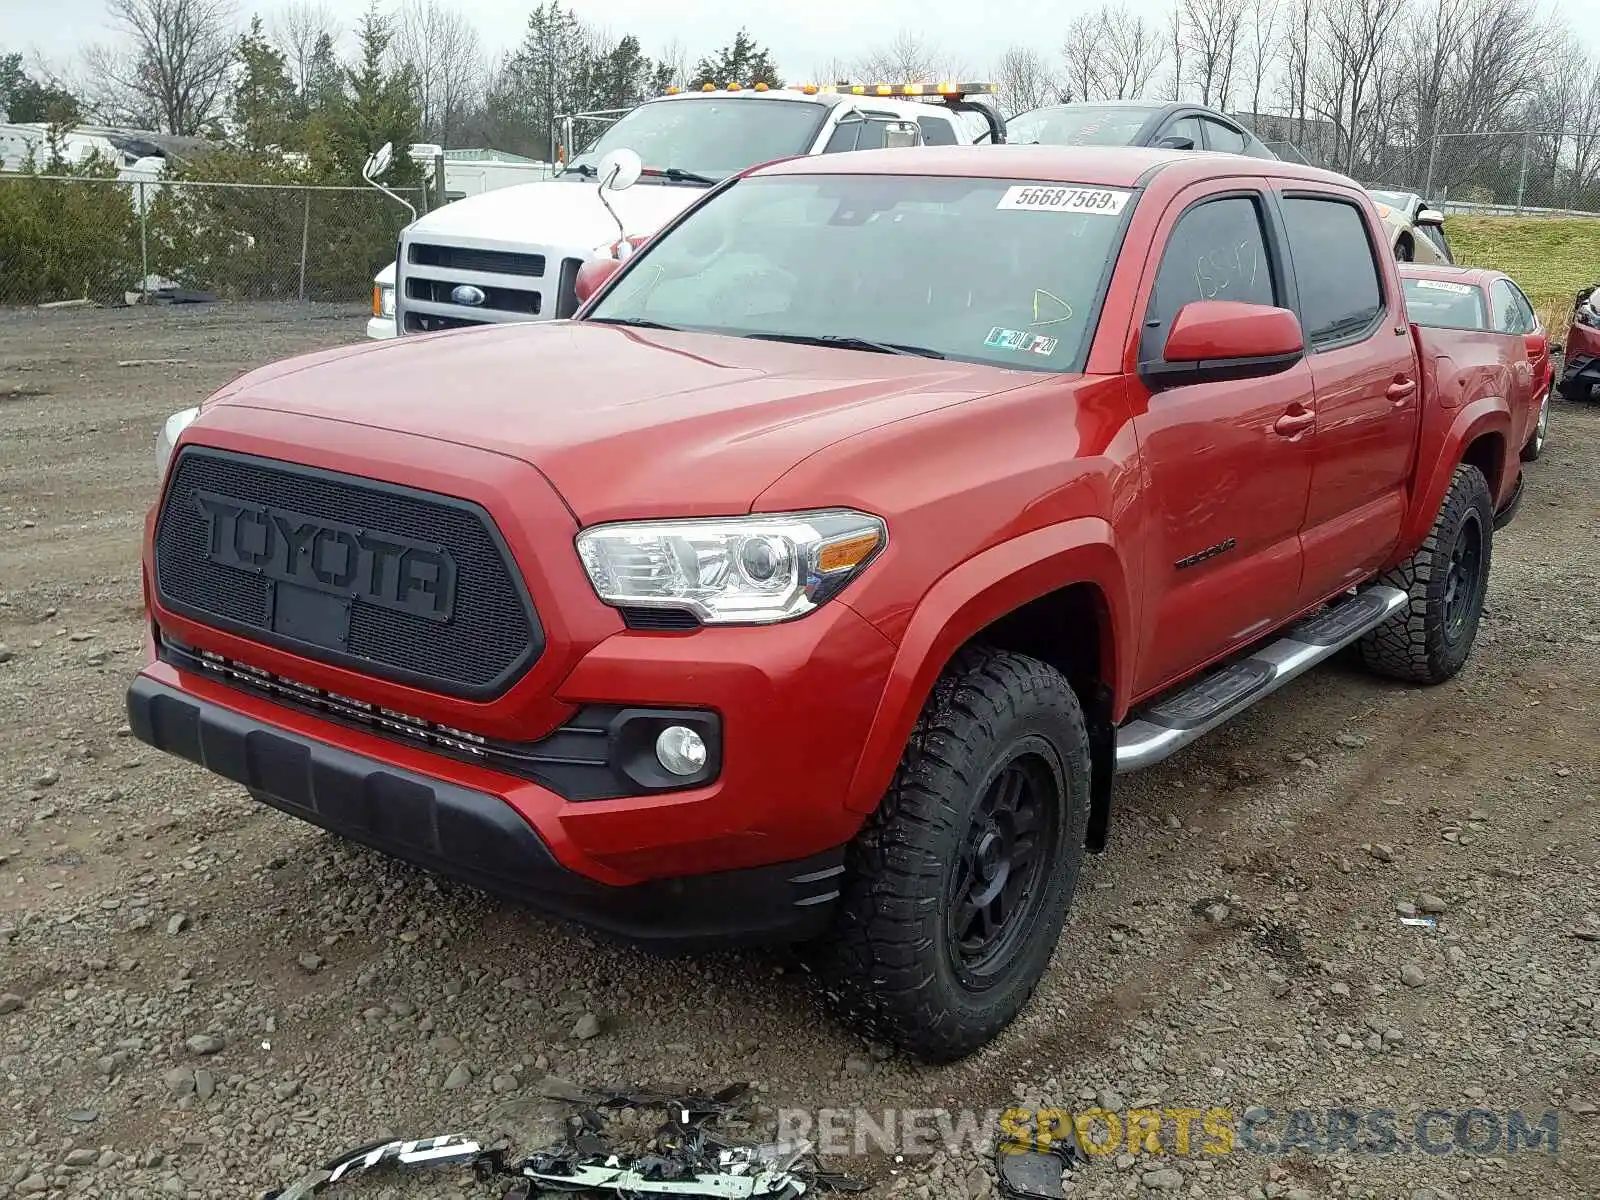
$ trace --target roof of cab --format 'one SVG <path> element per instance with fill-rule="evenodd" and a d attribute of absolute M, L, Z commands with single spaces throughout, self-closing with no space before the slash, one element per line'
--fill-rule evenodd
<path fill-rule="evenodd" d="M 1503 272 L 1489 268 L 1427 263 L 1403 262 L 1397 264 L 1400 274 L 1404 277 L 1482 284 L 1486 284 L 1498 278 L 1507 277 Z"/>
<path fill-rule="evenodd" d="M 1130 188 L 1144 185 L 1157 174 L 1175 173 L 1178 182 L 1198 181 L 1221 174 L 1275 178 L 1336 185 L 1360 191 L 1359 185 L 1346 176 L 1298 164 L 1223 153 L 1112 146 L 1076 147 L 1001 144 L 993 145 L 895 148 L 786 159 L 757 168 L 750 175 L 874 174 L 909 176 L 943 176 L 1046 181 L 1106 187 Z"/>

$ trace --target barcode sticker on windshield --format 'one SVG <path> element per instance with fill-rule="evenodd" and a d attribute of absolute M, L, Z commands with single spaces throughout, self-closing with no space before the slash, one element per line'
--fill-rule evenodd
<path fill-rule="evenodd" d="M 1414 279 L 1414 285 L 1421 289 L 1447 292 L 1460 295 L 1470 295 L 1474 289 L 1469 285 L 1446 281 L 1429 279 Z"/>
<path fill-rule="evenodd" d="M 1057 186 L 1019 185 L 1009 188 L 997 205 L 997 209 L 1062 212 L 1112 216 L 1121 215 L 1132 193 L 1118 190 Z"/>

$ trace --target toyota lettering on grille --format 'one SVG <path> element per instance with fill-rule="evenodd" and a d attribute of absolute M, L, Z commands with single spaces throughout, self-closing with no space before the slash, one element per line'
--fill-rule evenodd
<path fill-rule="evenodd" d="M 442 623 L 451 620 L 457 579 L 456 565 L 444 547 L 203 491 L 194 493 L 194 502 L 206 521 L 208 559 L 213 563 Z"/>

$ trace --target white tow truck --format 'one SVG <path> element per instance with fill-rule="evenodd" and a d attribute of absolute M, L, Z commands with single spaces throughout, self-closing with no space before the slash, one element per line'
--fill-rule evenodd
<path fill-rule="evenodd" d="M 626 112 L 550 180 L 511 186 L 455 201 L 422 216 L 401 231 L 397 259 L 375 276 L 368 337 L 381 338 L 495 322 L 536 321 L 570 316 L 576 309 L 575 280 L 581 263 L 596 257 L 623 258 L 709 188 L 741 171 L 773 159 L 894 146 L 945 145 L 1004 141 L 1004 127 L 990 83 L 898 84 L 837 83 L 775 88 L 734 84 L 691 91 L 673 89 Z M 631 151 L 642 165 L 634 186 L 607 189 L 601 162 L 616 163 L 616 151 Z"/>

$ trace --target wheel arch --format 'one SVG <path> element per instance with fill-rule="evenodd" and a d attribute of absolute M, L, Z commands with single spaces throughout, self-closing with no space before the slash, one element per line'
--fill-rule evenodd
<path fill-rule="evenodd" d="M 1516 468 L 1512 462 L 1510 409 L 1504 397 L 1490 396 L 1476 399 L 1449 414 L 1452 418 L 1446 430 L 1431 441 L 1436 449 L 1425 445 L 1419 461 L 1417 486 L 1395 557 L 1396 562 L 1410 556 L 1425 539 L 1446 496 L 1457 467 L 1465 463 L 1477 467 L 1484 474 L 1497 510 L 1515 482 Z"/>
<path fill-rule="evenodd" d="M 1125 641 L 1133 629 L 1130 588 L 1109 524 L 1100 518 L 1081 518 L 1038 529 L 990 548 L 947 573 L 921 598 L 908 624 L 845 801 L 853 811 L 872 813 L 889 785 L 917 720 L 941 674 L 966 645 L 980 642 L 1042 658 L 1064 672 L 1080 695 L 1087 720 L 1104 728 L 1121 716 L 1118 699 L 1126 696 L 1131 654 Z M 1098 761 L 1093 765 L 1097 782 L 1103 774 Z M 1072 637 L 1079 628 L 1091 636 Z"/>

